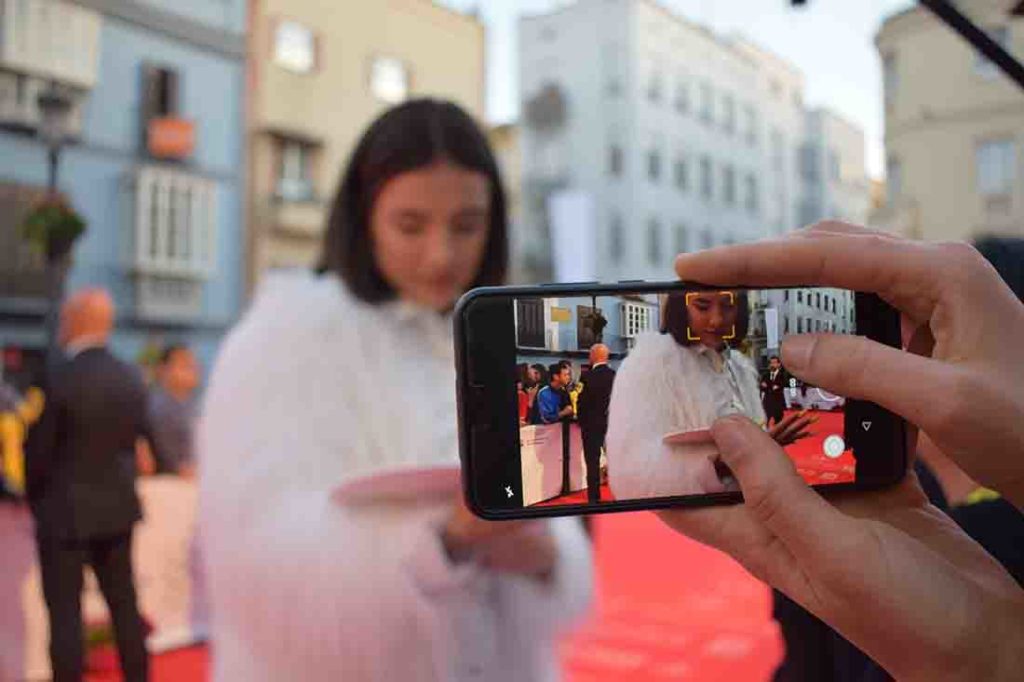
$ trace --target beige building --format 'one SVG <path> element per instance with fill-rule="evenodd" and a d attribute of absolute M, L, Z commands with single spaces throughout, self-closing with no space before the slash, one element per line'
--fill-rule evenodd
<path fill-rule="evenodd" d="M 882 59 L 886 123 L 885 140 L 887 169 L 886 204 L 871 218 L 874 224 L 927 240 L 968 239 L 983 233 L 1024 236 L 1024 92 L 929 12 L 917 6 L 886 19 L 875 40 Z M 1011 16 L 1012 0 L 967 0 L 958 4 L 972 19 L 1019 59 L 1024 55 L 1024 17 Z"/>
<path fill-rule="evenodd" d="M 254 0 L 250 1 L 248 127 L 249 172 L 248 186 L 249 282 L 250 288 L 266 269 L 313 265 L 317 256 L 332 197 L 342 169 L 356 140 L 371 120 L 389 106 L 415 96 L 452 98 L 480 120 L 484 110 L 484 27 L 477 19 L 436 5 L 429 0 L 384 0 L 324 3 L 317 0 Z"/>

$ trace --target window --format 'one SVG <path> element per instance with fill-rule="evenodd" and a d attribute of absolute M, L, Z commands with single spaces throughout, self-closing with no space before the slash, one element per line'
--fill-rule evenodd
<path fill-rule="evenodd" d="M 711 248 L 713 244 L 713 237 L 711 229 L 707 227 L 702 231 L 701 238 L 701 248 L 706 249 Z"/>
<path fill-rule="evenodd" d="M 279 198 L 288 201 L 300 201 L 312 199 L 314 192 L 312 181 L 312 160 L 313 150 L 312 146 L 295 140 L 282 140 L 279 147 L 279 157 L 276 193 Z"/>
<path fill-rule="evenodd" d="M 785 317 L 784 318 L 784 328 L 783 333 L 785 334 L 789 334 L 790 328 L 790 321 L 788 316 L 787 316 Z"/>
<path fill-rule="evenodd" d="M 653 319 L 652 310 L 652 306 L 644 303 L 632 302 L 624 302 L 621 304 L 622 334 L 626 339 L 632 339 L 653 328 L 652 323 Z"/>
<path fill-rule="evenodd" d="M 838 182 L 841 177 L 841 166 L 838 154 L 834 149 L 829 149 L 827 153 L 827 159 L 829 178 L 832 182 Z"/>
<path fill-rule="evenodd" d="M 662 255 L 661 234 L 661 227 L 660 223 L 656 218 L 652 218 L 648 224 L 648 237 L 647 241 L 648 249 L 648 260 L 650 264 L 656 266 L 662 264 L 663 259 Z"/>
<path fill-rule="evenodd" d="M 657 182 L 660 178 L 661 162 L 661 158 L 657 149 L 652 149 L 648 154 L 647 162 L 648 174 L 649 179 L 653 182 Z"/>
<path fill-rule="evenodd" d="M 757 115 L 753 105 L 749 104 L 744 106 L 744 116 L 745 138 L 746 143 L 750 146 L 755 146 L 757 142 Z"/>
<path fill-rule="evenodd" d="M 676 83 L 674 102 L 674 106 L 677 112 L 681 114 L 688 113 L 690 107 L 689 96 L 689 88 L 687 83 L 682 78 Z"/>
<path fill-rule="evenodd" d="M 723 104 L 722 121 L 723 129 L 729 134 L 735 133 L 736 123 L 736 107 L 734 97 L 730 94 L 723 95 Z"/>
<path fill-rule="evenodd" d="M 688 165 L 685 157 L 680 156 L 674 163 L 674 178 L 675 186 L 681 191 L 685 192 L 688 188 Z"/>
<path fill-rule="evenodd" d="M 821 308 L 821 293 L 819 292 L 815 292 L 815 307 L 820 310 Z"/>
<path fill-rule="evenodd" d="M 773 128 L 771 134 L 771 150 L 772 164 L 775 170 L 782 171 L 784 166 L 783 153 L 784 142 L 781 130 L 777 128 Z"/>
<path fill-rule="evenodd" d="M 177 71 L 168 67 L 153 65 L 144 65 L 143 70 L 143 119 L 148 122 L 152 118 L 170 117 L 179 115 L 179 103 L 180 79 Z"/>
<path fill-rule="evenodd" d="M 609 226 L 609 238 L 608 243 L 610 260 L 617 264 L 621 262 L 625 249 L 624 229 L 622 217 L 615 213 L 611 218 Z"/>
<path fill-rule="evenodd" d="M 748 173 L 745 179 L 745 208 L 752 214 L 757 214 L 759 206 L 759 199 L 757 183 L 757 179 L 753 173 Z"/>
<path fill-rule="evenodd" d="M 296 21 L 286 20 L 277 23 L 274 35 L 273 62 L 279 66 L 295 73 L 309 73 L 314 71 L 316 59 L 316 41 L 313 31 Z"/>
<path fill-rule="evenodd" d="M 803 319 L 799 317 L 797 319 L 797 333 L 802 335 L 803 331 Z"/>
<path fill-rule="evenodd" d="M 402 102 L 409 96 L 410 84 L 409 71 L 404 62 L 394 57 L 378 56 L 372 60 L 370 70 L 370 91 L 377 99 L 390 104 L 397 104 Z"/>
<path fill-rule="evenodd" d="M 700 108 L 700 117 L 703 122 L 710 124 L 714 118 L 714 97 L 711 83 L 703 82 L 700 87 L 701 99 Z"/>
<path fill-rule="evenodd" d="M 886 165 L 886 182 L 887 198 L 889 203 L 895 202 L 901 198 L 902 192 L 902 166 L 900 160 L 894 157 L 888 157 Z"/>
<path fill-rule="evenodd" d="M 728 206 L 733 206 L 736 202 L 736 175 L 734 167 L 728 164 L 723 167 L 723 201 Z"/>
<path fill-rule="evenodd" d="M 798 289 L 797 294 L 797 302 L 799 303 L 803 303 L 803 291 Z"/>
<path fill-rule="evenodd" d="M 216 186 L 214 182 L 191 174 L 154 167 L 144 167 L 137 172 L 134 202 L 134 262 L 142 273 L 195 278 L 204 278 L 212 272 L 214 260 L 213 249 L 216 239 Z"/>
<path fill-rule="evenodd" d="M 788 303 L 790 296 L 790 289 L 789 291 L 788 289 L 784 291 L 784 301 Z"/>
<path fill-rule="evenodd" d="M 1001 73 L 1000 69 L 979 52 L 975 50 L 974 70 L 976 74 L 988 79 L 994 78 Z M 1005 49 L 1010 50 L 1010 34 L 1008 26 L 1004 25 L 1002 26 L 994 27 L 987 31 L 989 37 Z"/>
<path fill-rule="evenodd" d="M 545 348 L 544 301 L 540 298 L 521 298 L 516 300 L 517 345 L 522 347 Z"/>
<path fill-rule="evenodd" d="M 647 89 L 647 97 L 652 103 L 656 103 L 660 102 L 662 93 L 662 77 L 660 72 L 656 68 L 651 71 Z"/>
<path fill-rule="evenodd" d="M 687 252 L 689 247 L 689 241 L 686 226 L 682 223 L 677 223 L 675 230 L 675 251 L 677 254 Z"/>
<path fill-rule="evenodd" d="M 883 65 L 883 87 L 885 104 L 886 108 L 891 108 L 894 104 L 896 95 L 899 85 L 896 55 L 891 52 L 884 55 L 882 59 Z"/>
<path fill-rule="evenodd" d="M 800 175 L 806 182 L 811 183 L 817 182 L 819 176 L 818 161 L 818 148 L 812 144 L 805 144 L 800 146 L 798 154 L 798 164 Z"/>
<path fill-rule="evenodd" d="M 711 159 L 706 156 L 700 158 L 701 180 L 701 193 L 703 198 L 709 201 L 713 199 L 713 183 Z"/>
<path fill-rule="evenodd" d="M 975 150 L 977 191 L 981 196 L 1008 195 L 1012 193 L 1015 180 L 1015 159 L 1014 140 L 1010 138 L 995 140 L 989 140 L 978 143 Z"/>
<path fill-rule="evenodd" d="M 618 145 L 612 145 L 609 150 L 609 173 L 615 177 L 621 177 L 623 170 L 623 153 L 622 148 Z"/>

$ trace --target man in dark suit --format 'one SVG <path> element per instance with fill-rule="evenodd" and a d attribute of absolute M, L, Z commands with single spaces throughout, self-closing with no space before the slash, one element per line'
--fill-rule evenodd
<path fill-rule="evenodd" d="M 782 367 L 779 356 L 772 355 L 769 361 L 769 369 L 762 374 L 761 387 L 763 394 L 763 404 L 767 419 L 767 425 L 780 422 L 784 419 L 785 401 L 784 389 L 787 383 L 787 374 Z"/>
<path fill-rule="evenodd" d="M 142 516 L 135 488 L 137 438 L 148 436 L 146 389 L 137 370 L 113 357 L 105 347 L 113 326 L 114 308 L 108 293 L 94 288 L 73 295 L 61 311 L 60 339 L 66 357 L 51 368 L 44 388 L 46 404 L 39 422 L 31 429 L 26 446 L 27 495 L 34 516 L 43 590 L 49 614 L 50 652 L 54 682 L 81 681 L 83 672 L 83 634 L 80 602 L 85 564 L 92 567 L 111 614 L 125 682 L 140 682 L 148 679 L 148 658 L 132 575 L 131 544 L 133 526 Z"/>
<path fill-rule="evenodd" d="M 600 457 L 608 426 L 608 409 L 615 375 L 615 371 L 608 366 L 609 348 L 603 344 L 596 344 L 590 348 L 590 360 L 591 368 L 581 380 L 583 386 L 577 401 L 578 421 L 581 428 L 587 476 L 588 501 L 592 503 L 600 502 Z"/>

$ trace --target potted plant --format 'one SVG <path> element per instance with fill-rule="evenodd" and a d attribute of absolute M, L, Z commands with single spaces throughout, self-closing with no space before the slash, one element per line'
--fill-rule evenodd
<path fill-rule="evenodd" d="M 41 202 L 30 211 L 23 221 L 22 228 L 23 237 L 42 251 L 49 262 L 56 261 L 69 253 L 75 240 L 85 231 L 86 224 L 82 217 L 62 198 L 51 196 Z"/>

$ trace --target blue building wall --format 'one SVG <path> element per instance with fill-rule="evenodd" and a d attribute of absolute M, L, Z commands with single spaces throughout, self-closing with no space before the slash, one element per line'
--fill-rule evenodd
<path fill-rule="evenodd" d="M 238 315 L 243 304 L 245 243 L 242 210 L 244 183 L 244 128 L 243 107 L 245 67 L 242 57 L 180 39 L 151 22 L 148 26 L 104 14 L 102 22 L 96 84 L 86 99 L 80 140 L 62 152 L 59 185 L 88 223 L 88 232 L 77 242 L 67 288 L 69 292 L 86 285 L 99 285 L 111 290 L 120 313 L 112 347 L 123 359 L 134 360 L 147 342 L 183 341 L 193 346 L 208 368 L 223 334 Z M 175 166 L 215 181 L 217 198 L 216 259 L 212 276 L 205 281 L 201 314 L 181 323 L 155 324 L 137 319 L 132 312 L 133 284 L 128 258 L 131 230 L 129 179 L 134 168 L 147 161 L 142 146 L 142 68 L 145 63 L 172 66 L 179 74 L 179 115 L 195 123 L 196 147 L 190 158 Z M 36 138 L 0 130 L 0 180 L 43 186 L 46 182 L 45 149 Z M 146 0 L 142 3 L 241 36 L 245 29 L 245 0 Z M 44 340 L 41 321 L 13 324 L 0 319 L 0 345 L 41 346 Z"/>

